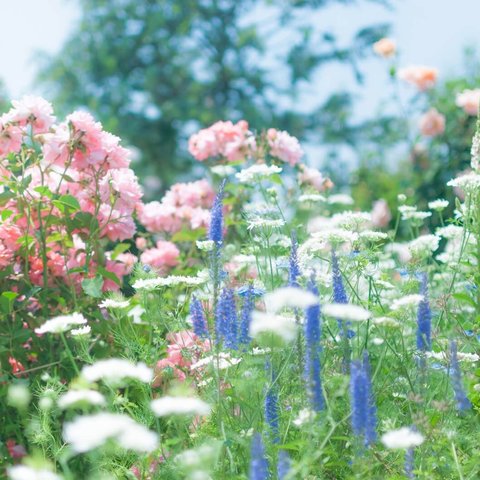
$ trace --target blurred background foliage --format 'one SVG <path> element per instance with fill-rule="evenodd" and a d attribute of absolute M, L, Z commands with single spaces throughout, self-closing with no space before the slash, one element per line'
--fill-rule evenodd
<path fill-rule="evenodd" d="M 39 78 L 60 117 L 76 108 L 86 108 L 129 145 L 137 149 L 140 162 L 134 166 L 146 186 L 147 198 L 155 198 L 173 182 L 202 176 L 202 171 L 187 152 L 187 140 L 190 134 L 219 120 L 247 119 L 252 129 L 271 127 L 287 130 L 313 149 L 321 147 L 321 167 L 340 188 L 350 186 L 358 208 L 369 210 L 376 199 L 385 198 L 392 210 L 396 210 L 398 193 L 404 193 L 421 208 L 435 198 L 448 198 L 453 209 L 453 192 L 445 185 L 448 180 L 469 167 L 471 141 L 476 121 L 455 104 L 456 95 L 467 88 L 476 88 L 480 83 L 480 71 L 477 53 L 472 49 L 465 51 L 465 70 L 449 78 L 442 77 L 436 87 L 424 93 L 417 93 L 413 88 L 407 102 L 399 93 L 401 88 L 396 77 L 399 59 L 384 60 L 386 73 L 391 78 L 391 92 L 378 92 L 388 98 L 384 109 L 356 115 L 357 99 L 350 91 L 335 90 L 326 100 L 324 95 L 329 76 L 318 76 L 322 68 L 332 64 L 343 65 L 360 85 L 368 73 L 361 63 L 372 53 L 373 43 L 390 32 L 387 24 L 364 25 L 346 42 L 319 22 L 321 10 L 335 3 L 358 9 L 367 2 L 382 3 L 387 9 L 396 4 L 394 0 L 234 0 L 77 0 L 82 12 L 80 22 L 58 55 L 42 59 Z M 433 138 L 422 137 L 418 125 L 420 115 L 433 107 L 446 116 L 445 132 Z M 354 158 L 345 159 L 344 151 L 353 152 Z"/>
<path fill-rule="evenodd" d="M 325 146 L 341 144 L 358 145 L 367 127 L 381 136 L 392 126 L 388 120 L 371 120 L 365 125 L 352 125 L 350 121 L 353 99 L 348 92 L 337 92 L 323 103 L 306 108 L 300 97 L 305 87 L 315 81 L 313 76 L 324 66 L 335 62 L 348 66 L 359 83 L 364 79 L 360 61 L 371 52 L 372 43 L 388 33 L 388 24 L 366 25 L 353 35 L 348 46 L 338 41 L 334 32 L 323 31 L 315 22 L 315 13 L 332 3 L 351 4 L 353 9 L 370 0 L 274 0 L 79 0 L 82 11 L 81 21 L 58 55 L 44 60 L 39 79 L 47 88 L 49 98 L 53 99 L 60 115 L 82 106 L 91 111 L 105 126 L 141 152 L 140 175 L 162 179 L 162 190 L 176 179 L 192 176 L 192 161 L 187 152 L 186 141 L 191 133 L 220 119 L 247 119 L 252 129 L 271 127 L 287 130 L 301 139 Z"/>

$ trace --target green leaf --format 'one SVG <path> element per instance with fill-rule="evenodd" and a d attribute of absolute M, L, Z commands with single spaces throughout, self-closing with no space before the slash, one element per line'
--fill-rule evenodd
<path fill-rule="evenodd" d="M 11 199 L 15 196 L 12 191 L 8 190 L 4 190 L 4 191 L 0 193 L 0 205 L 4 205 L 5 204 Z"/>
<path fill-rule="evenodd" d="M 2 221 L 4 221 L 8 219 L 13 213 L 13 211 L 8 209 L 4 209 L 1 213 L 1 217 Z"/>
<path fill-rule="evenodd" d="M 130 247 L 131 246 L 127 243 L 121 243 L 117 244 L 111 253 L 111 259 L 114 260 L 121 254 L 128 250 Z"/>
<path fill-rule="evenodd" d="M 103 277 L 110 280 L 114 282 L 118 285 L 121 286 L 122 284 L 119 278 L 112 272 L 111 272 L 100 266 L 98 267 L 98 271 L 102 276 Z"/>
<path fill-rule="evenodd" d="M 85 293 L 89 296 L 96 298 L 101 298 L 102 294 L 103 279 L 101 275 L 97 275 L 93 278 L 89 279 L 84 279 L 82 282 L 82 287 Z"/>
<path fill-rule="evenodd" d="M 6 291 L 1 294 L 0 299 L 0 307 L 4 312 L 8 314 L 12 312 L 15 299 L 18 297 L 18 293 L 10 291 Z"/>
<path fill-rule="evenodd" d="M 38 192 L 40 195 L 45 196 L 48 198 L 52 198 L 53 194 L 50 189 L 46 186 L 39 186 L 34 188 L 34 191 Z"/>
<path fill-rule="evenodd" d="M 53 201 L 53 203 L 60 211 L 65 212 L 68 210 L 71 210 L 76 211 L 81 209 L 80 205 L 78 201 L 74 196 L 70 195 L 66 194 L 68 195 L 61 195 L 58 199 Z"/>

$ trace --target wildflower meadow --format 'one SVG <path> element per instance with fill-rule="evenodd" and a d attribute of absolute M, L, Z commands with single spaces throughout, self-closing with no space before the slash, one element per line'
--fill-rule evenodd
<path fill-rule="evenodd" d="M 304 479 L 480 479 L 479 413 L 480 409 L 480 125 L 471 140 L 471 166 L 442 182 L 449 198 L 426 198 L 424 208 L 410 195 L 399 193 L 394 210 L 380 197 L 370 209 L 360 209 L 353 197 L 310 163 L 300 141 L 288 132 L 265 125 L 257 131 L 247 121 L 222 119 L 190 135 L 187 148 L 203 178 L 171 185 L 160 198 L 147 201 L 132 166 L 130 151 L 87 112 L 78 110 L 58 120 L 50 103 L 41 97 L 27 96 L 13 103 L 0 118 L 0 439 L 1 477 L 13 480 Z M 393 73 L 426 103 L 437 80 L 437 70 L 413 65 Z M 433 105 L 414 128 L 429 139 L 441 134 L 449 120 Z M 459 116 L 474 123 L 480 101 L 479 90 L 463 89 L 454 100 Z M 384 39 L 373 46 L 377 54 L 388 59 L 396 51 L 392 40 Z"/>

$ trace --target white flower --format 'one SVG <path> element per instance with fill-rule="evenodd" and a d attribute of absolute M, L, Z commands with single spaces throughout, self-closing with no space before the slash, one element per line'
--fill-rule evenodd
<path fill-rule="evenodd" d="M 480 360 L 480 356 L 478 354 L 474 354 L 466 352 L 457 352 L 457 360 L 462 361 L 474 363 Z M 450 355 L 446 352 L 440 351 L 442 352 L 435 352 L 431 351 L 425 353 L 427 358 L 432 358 L 439 361 L 447 361 Z"/>
<path fill-rule="evenodd" d="M 285 308 L 296 308 L 305 309 L 319 303 L 318 297 L 312 293 L 295 287 L 284 287 L 276 290 L 265 295 L 264 299 L 267 311 L 275 313 Z"/>
<path fill-rule="evenodd" d="M 474 191 L 480 188 L 480 175 L 472 172 L 467 174 L 463 175 L 451 180 L 447 184 L 447 186 L 457 187 L 464 190 L 468 192 L 470 191 Z"/>
<path fill-rule="evenodd" d="M 151 402 L 151 407 L 156 416 L 164 416 L 176 414 L 177 415 L 208 415 L 211 409 L 209 405 L 201 399 L 193 397 L 164 396 L 156 399 Z"/>
<path fill-rule="evenodd" d="M 81 373 L 83 378 L 90 382 L 94 382 L 100 379 L 115 383 L 119 382 L 126 378 L 136 379 L 143 382 L 147 383 L 151 381 L 153 377 L 153 371 L 142 362 L 135 364 L 125 359 L 111 358 L 112 359 L 101 360 L 91 365 L 84 366 Z"/>
<path fill-rule="evenodd" d="M 73 450 L 77 453 L 83 453 L 100 447 L 110 439 L 116 441 L 121 447 L 141 452 L 150 452 L 156 449 L 158 444 L 158 435 L 145 427 L 137 423 L 131 418 L 125 414 L 100 413 L 91 415 L 78 417 L 73 421 L 65 425 L 63 436 L 66 442 L 70 444 Z"/>
<path fill-rule="evenodd" d="M 59 397 L 58 401 L 58 405 L 62 410 L 78 403 L 87 403 L 91 405 L 101 406 L 105 405 L 105 398 L 100 392 L 93 390 L 86 389 L 82 390 L 71 390 L 64 394 Z"/>
<path fill-rule="evenodd" d="M 372 217 L 370 212 L 357 212 L 347 211 L 333 215 L 332 219 L 332 223 L 337 226 L 344 229 L 349 230 L 353 230 L 358 231 L 365 225 L 371 222 Z"/>
<path fill-rule="evenodd" d="M 440 237 L 435 235 L 429 234 L 427 235 L 422 235 L 408 243 L 408 248 L 412 255 L 421 256 L 425 255 L 429 255 L 438 249 L 439 245 Z"/>
<path fill-rule="evenodd" d="M 211 365 L 215 368 L 222 370 L 236 365 L 241 362 L 242 359 L 233 357 L 227 352 L 219 352 L 218 356 L 214 355 L 208 356 L 201 359 L 191 365 L 189 369 L 194 370 L 204 367 L 204 366 Z"/>
<path fill-rule="evenodd" d="M 359 306 L 350 304 L 344 304 L 334 303 L 324 305 L 322 309 L 324 314 L 331 317 L 343 320 L 352 321 L 363 321 L 368 320 L 371 316 L 371 312 Z"/>
<path fill-rule="evenodd" d="M 421 445 L 424 441 L 423 435 L 415 431 L 408 427 L 402 427 L 402 428 L 385 433 L 381 438 L 382 442 L 387 448 L 394 449 L 407 449 Z"/>
<path fill-rule="evenodd" d="M 403 308 L 414 307 L 418 306 L 419 303 L 424 300 L 424 296 L 419 294 L 410 294 L 394 300 L 391 306 L 391 310 L 395 311 Z"/>
<path fill-rule="evenodd" d="M 350 195 L 346 194 L 333 194 L 328 197 L 328 203 L 331 204 L 354 205 L 354 201 L 353 199 Z"/>
<path fill-rule="evenodd" d="M 226 177 L 235 173 L 235 169 L 232 166 L 228 165 L 218 165 L 211 167 L 211 172 L 217 175 L 222 177 Z"/>
<path fill-rule="evenodd" d="M 119 301 L 114 299 L 109 298 L 102 301 L 99 305 L 100 308 L 127 308 L 130 304 L 128 300 L 123 301 Z"/>
<path fill-rule="evenodd" d="M 455 239 L 461 238 L 463 234 L 463 227 L 454 225 L 448 225 L 444 227 L 437 228 L 436 232 L 436 236 L 437 235 L 450 240 Z"/>
<path fill-rule="evenodd" d="M 24 465 L 17 465 L 7 468 L 8 475 L 9 480 L 62 480 L 62 477 L 51 471 L 46 469 L 41 468 L 39 469 Z"/>
<path fill-rule="evenodd" d="M 322 195 L 318 194 L 303 194 L 298 197 L 298 201 L 302 203 L 307 202 L 325 202 L 326 198 Z"/>
<path fill-rule="evenodd" d="M 133 319 L 133 323 L 137 324 L 142 323 L 142 315 L 147 312 L 146 311 L 141 305 L 137 305 L 133 307 L 133 308 L 129 310 L 127 316 L 132 318 Z"/>
<path fill-rule="evenodd" d="M 303 424 L 312 422 L 315 416 L 315 414 L 312 410 L 306 409 L 302 409 L 299 413 L 297 418 L 293 420 L 293 424 L 298 427 L 301 427 Z"/>
<path fill-rule="evenodd" d="M 442 199 L 438 199 L 428 203 L 428 208 L 433 209 L 431 210 L 441 211 L 448 207 L 449 203 L 448 200 Z"/>
<path fill-rule="evenodd" d="M 398 207 L 398 209 L 401 214 L 402 221 L 403 220 L 408 220 L 413 219 L 418 220 L 422 220 L 431 216 L 432 214 L 431 212 L 427 212 L 417 211 L 417 207 L 415 206 L 414 206 L 403 205 Z"/>
<path fill-rule="evenodd" d="M 91 328 L 88 324 L 84 326 L 77 329 L 72 329 L 69 333 L 73 336 L 80 336 L 87 335 L 91 332 Z"/>
<path fill-rule="evenodd" d="M 273 333 L 279 336 L 288 342 L 293 341 L 297 335 L 297 326 L 292 318 L 276 315 L 269 314 L 264 312 L 254 311 L 252 314 L 252 319 L 249 332 L 251 337 L 256 337 L 262 333 Z"/>
<path fill-rule="evenodd" d="M 384 240 L 388 238 L 388 234 L 381 232 L 369 230 L 367 230 L 359 233 L 359 237 L 363 240 L 373 242 L 378 242 L 376 241 Z"/>
<path fill-rule="evenodd" d="M 87 323 L 87 321 L 83 315 L 79 313 L 72 313 L 74 314 L 58 316 L 46 321 L 43 325 L 35 329 L 35 333 L 39 334 L 50 333 L 61 333 L 70 330 L 73 326 L 78 325 L 82 325 Z"/>
<path fill-rule="evenodd" d="M 173 275 L 166 277 L 158 278 L 140 279 L 134 282 L 132 286 L 137 290 L 141 289 L 150 290 L 160 287 L 170 286 L 174 286 L 182 284 L 186 286 L 196 286 L 205 283 L 207 280 L 198 276 L 195 277 L 191 276 L 177 276 Z"/>
<path fill-rule="evenodd" d="M 264 178 L 268 177 L 272 175 L 281 173 L 283 169 L 275 165 L 269 166 L 265 164 L 255 164 L 250 167 L 242 170 L 235 175 L 241 183 L 247 183 Z"/>
<path fill-rule="evenodd" d="M 213 251 L 213 250 L 215 246 L 215 242 L 212 240 L 206 240 L 202 241 L 196 241 L 196 245 L 199 250 L 208 252 Z"/>
<path fill-rule="evenodd" d="M 280 228 L 285 225 L 285 221 L 281 219 L 271 219 L 257 217 L 247 220 L 248 224 L 247 229 L 251 230 L 255 228 Z"/>
<path fill-rule="evenodd" d="M 378 317 L 373 319 L 373 323 L 376 325 L 381 325 L 393 327 L 396 327 L 400 325 L 398 321 L 390 317 L 384 317 Z"/>

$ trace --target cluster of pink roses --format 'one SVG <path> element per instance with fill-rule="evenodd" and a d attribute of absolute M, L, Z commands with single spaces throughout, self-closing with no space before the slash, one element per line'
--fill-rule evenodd
<path fill-rule="evenodd" d="M 173 379 L 183 382 L 189 374 L 191 365 L 197 362 L 205 352 L 211 351 L 211 344 L 210 340 L 202 340 L 190 330 L 184 330 L 184 331 L 168 334 L 166 339 L 170 342 L 167 348 L 167 357 L 157 362 L 155 369 L 155 377 L 153 385 L 159 387 L 167 381 Z"/>
<path fill-rule="evenodd" d="M 138 214 L 138 218 L 141 224 L 151 233 L 168 233 L 173 234 L 185 228 L 196 229 L 209 226 L 210 216 L 210 209 L 213 203 L 215 196 L 215 192 L 210 184 L 205 180 L 201 180 L 193 182 L 176 184 L 166 193 L 161 202 L 155 201 L 142 205 L 139 209 Z"/>
<path fill-rule="evenodd" d="M 190 137 L 189 142 L 189 151 L 196 160 L 203 161 L 209 158 L 222 158 L 232 163 L 256 155 L 262 157 L 264 154 L 263 149 L 259 148 L 259 142 L 249 128 L 248 124 L 244 119 L 235 124 L 230 121 L 219 121 L 207 128 L 201 130 Z M 303 155 L 303 151 L 298 140 L 287 132 L 269 128 L 266 133 L 266 142 L 270 155 L 293 166 L 297 164 Z"/>
<path fill-rule="evenodd" d="M 25 189 L 11 196 L 4 206 L 4 214 L 0 223 L 0 269 L 12 265 L 14 272 L 20 273 L 26 264 L 30 281 L 35 285 L 52 284 L 58 279 L 77 285 L 84 277 L 93 276 L 99 263 L 99 251 L 89 250 L 87 243 L 91 237 L 104 238 L 114 241 L 132 238 L 136 230 L 133 214 L 141 203 L 142 191 L 134 173 L 129 167 L 129 152 L 119 144 L 119 138 L 107 132 L 87 112 L 77 111 L 68 116 L 65 122 L 56 124 L 52 106 L 42 98 L 29 96 L 14 102 L 10 111 L 0 117 L 0 188 L 15 191 L 15 185 L 25 185 Z M 127 253 L 113 260 L 107 252 L 101 266 L 121 279 L 133 267 L 134 257 Z M 67 229 L 66 220 L 73 220 L 78 213 L 83 214 L 83 221 L 73 232 Z M 18 155 L 23 148 L 26 154 L 14 158 L 18 164 L 22 163 L 22 174 L 13 174 L 11 154 Z M 105 280 L 104 289 L 118 288 L 117 282 Z M 34 157 L 28 149 L 35 146 L 41 153 Z M 36 232 L 43 232 L 44 244 L 38 242 Z M 64 203 L 68 208 L 61 208 Z"/>

